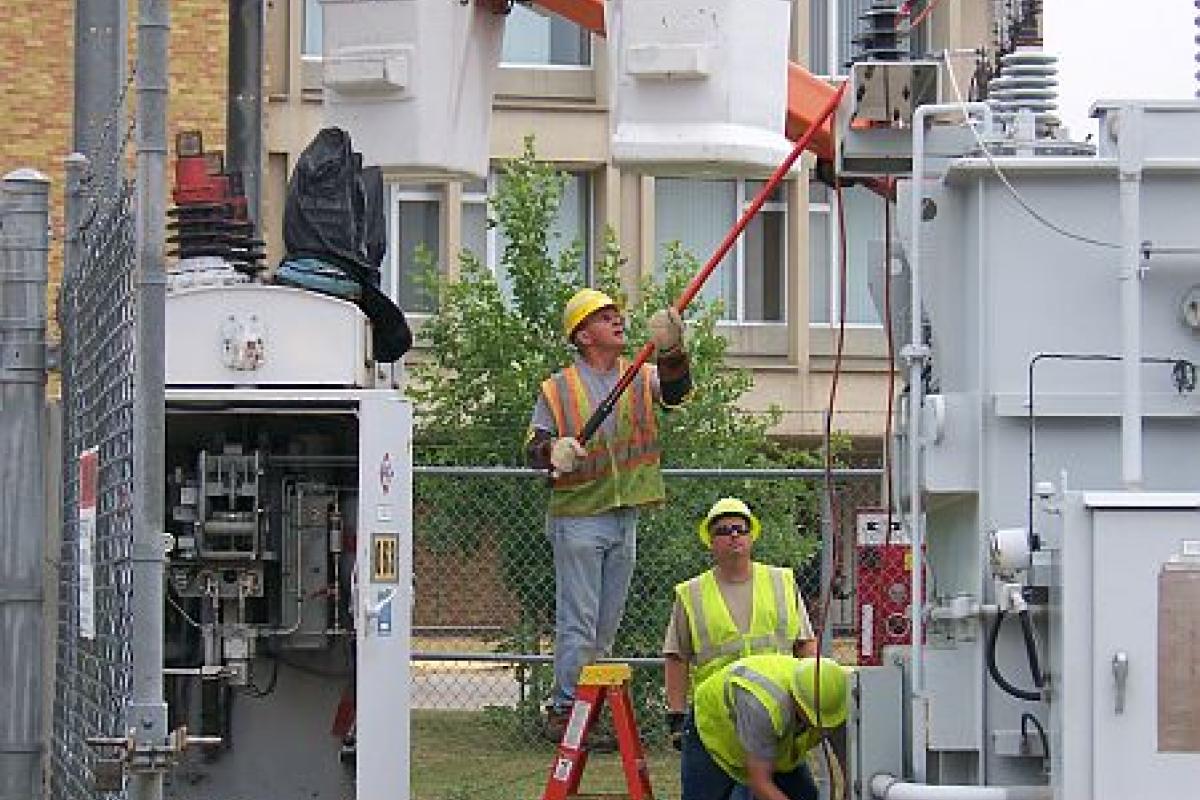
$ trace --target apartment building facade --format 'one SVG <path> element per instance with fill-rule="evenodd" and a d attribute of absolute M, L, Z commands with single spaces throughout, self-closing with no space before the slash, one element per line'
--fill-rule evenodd
<path fill-rule="evenodd" d="M 391 244 L 384 284 L 417 322 L 434 308 L 415 283 L 414 247 L 421 244 L 436 255 L 440 268 L 453 277 L 459 251 L 467 247 L 495 269 L 500 232 L 485 226 L 487 193 L 494 188 L 498 163 L 520 154 L 525 136 L 534 134 L 538 156 L 565 171 L 569 177 L 558 223 L 563 239 L 583 241 L 582 278 L 607 226 L 614 230 L 628 261 L 628 285 L 655 272 L 667 244 L 676 241 L 704 260 L 761 186 L 760 181 L 637 175 L 614 167 L 609 154 L 607 96 L 608 44 L 566 20 L 516 4 L 507 20 L 491 133 L 492 177 L 486 182 L 407 183 L 398 178 L 389 184 Z M 706 287 L 706 296 L 723 298 L 730 362 L 753 370 L 755 387 L 743 400 L 749 410 L 778 405 L 785 413 L 778 435 L 808 438 L 821 432 L 840 321 L 845 320 L 844 354 L 835 426 L 857 437 L 878 437 L 883 430 L 888 370 L 886 338 L 867 286 L 867 242 L 883 237 L 883 200 L 862 187 L 842 191 L 847 231 L 848 283 L 845 309 L 839 303 L 837 198 L 804 170 L 774 195 Z M 277 253 L 281 244 L 281 205 L 292 161 L 321 124 L 321 12 L 319 0 L 277 0 L 268 9 L 266 145 L 268 151 L 263 200 L 269 251 Z M 843 75 L 859 30 L 859 16 L 872 0 L 793 0 L 792 57 L 820 75 Z M 987 42 L 991 0 L 966 0 L 935 9 L 919 30 L 925 42 L 952 49 Z"/>
<path fill-rule="evenodd" d="M 384 284 L 417 325 L 435 308 L 416 280 L 415 247 L 421 244 L 435 255 L 440 268 L 453 278 L 460 249 L 469 248 L 494 269 L 503 233 L 486 226 L 486 202 L 503 160 L 520 154 L 526 135 L 534 134 L 538 156 L 569 174 L 557 224 L 563 241 L 582 240 L 581 282 L 606 228 L 613 229 L 628 260 L 628 286 L 655 272 L 667 244 L 676 241 L 704 260 L 761 186 L 761 181 L 636 174 L 618 169 L 610 158 L 607 100 L 608 50 L 605 41 L 560 18 L 517 3 L 507 20 L 491 128 L 492 175 L 487 181 L 412 183 L 393 175 L 388 182 L 390 242 Z M 883 238 L 883 201 L 861 186 L 843 190 L 848 276 L 845 307 L 840 302 L 838 274 L 839 231 L 837 197 L 804 169 L 777 191 L 710 281 L 705 295 L 723 299 L 730 362 L 754 371 L 754 388 L 743 400 L 748 410 L 777 406 L 784 410 L 779 436 L 809 438 L 822 430 L 840 322 L 846 325 L 835 427 L 868 441 L 882 433 L 890 367 L 885 335 L 867 286 L 867 242 Z M 298 155 L 322 125 L 320 0 L 266 0 L 264 38 L 264 143 L 261 222 L 272 263 L 282 254 L 282 215 L 287 179 Z M 61 186 L 61 157 L 70 150 L 71 5 L 18 0 L 12 8 L 27 24 L 5 26 L 8 95 L 36 94 L 0 122 L 6 163 L 43 169 Z M 228 43 L 228 4 L 199 0 L 172 1 L 170 135 L 189 128 L 203 130 L 207 147 L 223 147 Z M 868 0 L 793 0 L 792 57 L 820 75 L 844 75 Z M 963 0 L 938 5 L 917 30 L 924 51 L 987 46 L 996 0 Z M 61 192 L 57 192 L 55 224 L 61 234 Z"/>

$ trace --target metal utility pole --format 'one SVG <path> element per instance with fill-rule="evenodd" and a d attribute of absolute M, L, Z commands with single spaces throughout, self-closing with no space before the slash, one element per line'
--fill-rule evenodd
<path fill-rule="evenodd" d="M 136 306 L 134 413 L 134 481 L 132 580 L 133 611 L 131 623 L 132 652 L 131 695 L 127 721 L 134 751 L 129 788 L 131 800 L 161 800 L 164 764 L 143 757 L 167 743 L 167 712 L 163 689 L 163 642 L 164 546 L 162 534 L 164 514 L 165 408 L 165 243 L 169 12 L 167 0 L 140 0 L 138 7 L 137 47 L 136 192 L 135 264 Z"/>
<path fill-rule="evenodd" d="M 88 155 L 103 184 L 107 184 L 120 156 L 125 134 L 124 94 L 125 90 L 127 54 L 126 36 L 127 26 L 126 0 L 75 0 L 75 66 L 73 150 Z"/>
<path fill-rule="evenodd" d="M 33 169 L 20 169 L 5 176 L 0 197 L 0 454 L 0 608 L 0 753 L 0 800 L 42 798 L 42 708 L 44 700 L 43 604 L 44 600 L 43 543 L 47 528 L 45 488 L 46 430 L 46 303 L 49 213 L 48 208 L 49 179 Z"/>
<path fill-rule="evenodd" d="M 264 31 L 264 0 L 229 0 L 227 132 L 226 153 L 228 171 L 242 174 L 249 215 L 257 229 L 261 230 L 261 197 L 263 108 L 262 103 Z"/>

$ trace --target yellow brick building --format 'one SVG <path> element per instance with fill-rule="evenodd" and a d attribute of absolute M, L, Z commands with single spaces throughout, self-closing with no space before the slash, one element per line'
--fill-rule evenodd
<path fill-rule="evenodd" d="M 73 149 L 75 3 L 62 0 L 6 0 L 0 26 L 0 95 L 4 100 L 0 123 L 0 171 L 4 174 L 21 167 L 33 167 L 50 177 L 52 241 L 50 257 L 50 297 L 52 303 L 62 274 L 64 159 Z M 208 0 L 171 0 L 169 135 L 184 129 L 202 129 L 206 142 L 218 150 L 224 145 L 227 60 L 227 3 Z M 132 67 L 136 53 L 137 0 L 130 0 L 128 14 L 129 63 Z M 129 85 L 126 129 L 133 110 L 133 85 Z M 131 138 L 128 154 L 132 165 L 133 143 Z"/>

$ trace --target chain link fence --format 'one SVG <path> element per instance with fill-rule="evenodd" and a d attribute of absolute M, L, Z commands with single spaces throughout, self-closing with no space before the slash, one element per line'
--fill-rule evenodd
<path fill-rule="evenodd" d="M 548 490 L 540 473 L 505 468 L 418 467 L 414 487 L 414 549 L 413 668 L 414 754 L 473 740 L 468 732 L 481 728 L 509 747 L 533 748 L 538 755 L 531 783 L 536 783 L 548 762 L 549 745 L 535 746 L 542 739 L 540 713 L 550 691 L 554 620 L 554 575 L 550 543 L 544 531 Z M 814 625 L 825 623 L 826 651 L 851 664 L 858 652 L 854 588 L 857 511 L 881 506 L 881 471 L 876 468 L 835 470 L 828 494 L 820 470 L 666 470 L 667 503 L 644 513 L 639 521 L 637 566 L 613 656 L 635 665 L 635 690 L 641 733 L 652 743 L 663 740 L 662 718 L 665 705 L 659 656 L 673 599 L 673 586 L 712 566 L 696 534 L 696 525 L 716 499 L 729 495 L 745 498 L 762 520 L 764 532 L 753 549 L 756 560 L 793 567 Z M 457 795 L 491 797 L 485 781 L 461 782 L 452 789 L 429 790 L 428 761 L 414 758 L 414 782 L 419 800 L 450 800 Z M 465 733 L 457 739 L 446 735 L 446 725 L 461 725 Z"/>
<path fill-rule="evenodd" d="M 135 299 L 135 184 L 124 164 L 133 130 L 125 125 L 120 103 L 103 126 L 98 152 L 112 152 L 111 161 L 90 164 L 82 159 L 69 161 L 68 240 L 66 273 L 58 301 L 63 397 L 63 532 L 58 581 L 58 624 L 50 774 L 51 796 L 59 800 L 124 796 L 124 792 L 97 790 L 97 760 L 86 740 L 93 736 L 123 736 L 131 683 L 132 562 L 134 481 Z"/>

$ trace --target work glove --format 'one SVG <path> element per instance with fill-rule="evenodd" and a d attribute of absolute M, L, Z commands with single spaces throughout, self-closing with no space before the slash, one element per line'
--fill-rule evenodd
<path fill-rule="evenodd" d="M 673 307 L 668 307 L 654 312 L 649 319 L 648 324 L 652 341 L 656 349 L 658 359 L 679 354 L 683 349 L 683 336 L 684 328 L 682 320 L 677 310 Z"/>
<path fill-rule="evenodd" d="M 555 474 L 562 474 L 569 473 L 575 470 L 586 455 L 586 448 L 573 437 L 560 437 L 554 441 L 551 447 L 550 458 L 552 469 Z"/>
<path fill-rule="evenodd" d="M 686 714 L 682 712 L 668 712 L 666 718 L 668 729 L 668 739 L 672 747 L 678 751 L 682 751 L 682 746 L 683 730 L 686 718 Z"/>

